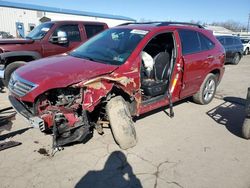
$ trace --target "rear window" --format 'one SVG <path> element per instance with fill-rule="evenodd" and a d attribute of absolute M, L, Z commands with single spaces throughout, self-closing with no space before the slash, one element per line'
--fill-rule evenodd
<path fill-rule="evenodd" d="M 85 25 L 85 29 L 87 37 L 88 38 L 90 38 L 98 33 L 99 33 L 104 30 L 104 25 Z"/>

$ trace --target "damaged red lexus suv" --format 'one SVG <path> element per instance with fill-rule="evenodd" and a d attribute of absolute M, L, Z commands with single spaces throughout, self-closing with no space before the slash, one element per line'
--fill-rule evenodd
<path fill-rule="evenodd" d="M 102 135 L 102 127 L 110 126 L 115 140 L 122 149 L 126 149 L 135 146 L 137 140 L 133 119 L 131 118 L 161 107 L 169 106 L 171 118 L 173 114 L 172 103 L 193 95 L 193 100 L 200 104 L 208 104 L 213 98 L 224 72 L 225 50 L 211 32 L 198 25 L 179 22 L 152 22 L 148 23 L 130 23 L 121 25 L 103 32 L 90 39 L 79 47 L 68 53 L 34 61 L 13 72 L 9 85 L 10 94 L 9 99 L 15 109 L 34 126 L 47 133 L 53 133 L 53 148 L 77 142 L 85 142 L 91 137 L 95 128 Z"/>

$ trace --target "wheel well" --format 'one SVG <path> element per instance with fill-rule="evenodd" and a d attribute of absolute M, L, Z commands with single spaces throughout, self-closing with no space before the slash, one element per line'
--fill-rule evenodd
<path fill-rule="evenodd" d="M 5 66 L 5 67 L 9 65 L 11 63 L 17 61 L 21 61 L 28 62 L 34 60 L 36 60 L 31 56 L 12 56 L 14 57 L 10 57 L 6 58 L 5 63 L 6 61 Z"/>
<path fill-rule="evenodd" d="M 127 93 L 122 90 L 122 89 L 115 87 L 113 87 L 113 88 L 110 93 L 111 93 L 111 96 L 122 96 L 124 99 L 129 105 L 129 109 L 132 115 L 134 115 L 136 112 L 136 102 L 133 97 L 132 97 Z"/>
<path fill-rule="evenodd" d="M 216 69 L 210 72 L 210 73 L 214 74 L 216 77 L 218 82 L 220 74 L 220 70 L 218 69 Z"/>

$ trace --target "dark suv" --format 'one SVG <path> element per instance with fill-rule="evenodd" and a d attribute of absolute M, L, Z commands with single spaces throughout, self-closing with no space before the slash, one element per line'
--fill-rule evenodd
<path fill-rule="evenodd" d="M 14 108 L 35 127 L 39 127 L 41 131 L 50 131 L 54 133 L 54 146 L 60 146 L 75 142 L 83 142 L 92 135 L 94 127 L 100 133 L 102 133 L 102 127 L 111 127 L 114 138 L 121 148 L 126 149 L 135 145 L 137 140 L 132 117 L 140 115 L 158 108 L 169 106 L 170 110 L 169 116 L 173 117 L 172 103 L 193 95 L 193 100 L 200 104 L 208 104 L 213 98 L 224 71 L 225 52 L 223 47 L 213 35 L 211 31 L 205 29 L 199 25 L 171 22 L 154 22 L 150 23 L 134 23 L 126 24 L 103 31 L 69 53 L 38 60 L 28 64 L 15 71 L 11 78 L 9 85 L 10 94 L 9 99 Z"/>
<path fill-rule="evenodd" d="M 239 63 L 241 58 L 242 58 L 243 54 L 243 45 L 239 37 L 235 36 L 218 36 L 216 37 L 224 47 L 226 52 L 226 62 L 230 63 L 235 64 L 235 65 Z"/>

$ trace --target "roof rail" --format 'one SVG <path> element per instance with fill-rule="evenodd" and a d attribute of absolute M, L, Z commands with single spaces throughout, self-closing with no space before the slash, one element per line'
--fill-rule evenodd
<path fill-rule="evenodd" d="M 177 25 L 183 25 L 194 26 L 200 28 L 205 29 L 202 25 L 193 23 L 185 22 L 164 22 L 166 21 L 162 22 L 158 22 L 157 21 L 153 22 L 130 22 L 124 23 L 118 26 L 121 26 L 133 24 L 155 24 L 157 26 L 162 26 Z"/>

